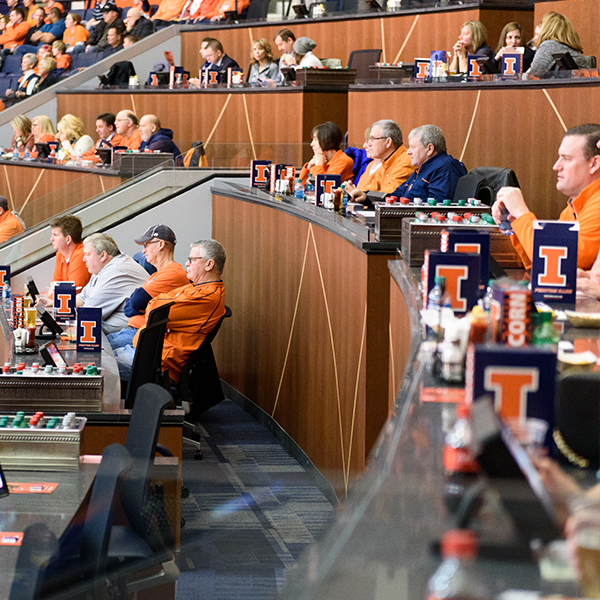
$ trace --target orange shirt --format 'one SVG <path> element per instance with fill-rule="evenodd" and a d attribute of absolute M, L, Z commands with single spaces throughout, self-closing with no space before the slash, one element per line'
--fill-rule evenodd
<path fill-rule="evenodd" d="M 8 209 L 0 215 L 0 242 L 3 242 L 24 231 L 24 229 L 19 219 L 14 215 L 10 209 Z"/>
<path fill-rule="evenodd" d="M 100 157 L 96 154 L 96 150 L 99 146 L 102 141 L 101 137 L 96 143 L 93 148 L 83 154 L 82 157 L 85 160 L 91 160 L 96 163 L 100 162 Z M 124 139 L 119 134 L 115 133 L 108 141 L 111 146 L 118 146 L 123 145 L 122 140 Z"/>
<path fill-rule="evenodd" d="M 50 10 L 50 9 L 55 7 L 59 9 L 64 16 L 64 6 L 59 2 L 52 2 L 52 4 L 48 6 L 48 5 L 44 6 L 44 8 L 46 15 L 48 15 Z M 47 16 L 44 23 L 48 24 L 50 22 Z"/>
<path fill-rule="evenodd" d="M 309 171 L 307 162 L 301 170 L 300 177 L 304 185 L 309 175 L 309 172 L 312 175 L 323 174 L 341 174 L 341 183 L 353 179 L 353 160 L 340 150 L 338 150 L 331 160 L 324 165 L 313 165 Z"/>
<path fill-rule="evenodd" d="M 81 292 L 82 288 L 90 281 L 91 274 L 88 270 L 86 265 L 83 261 L 83 242 L 76 245 L 68 262 L 62 253 L 57 251 L 55 261 L 55 269 L 52 277 L 52 281 L 71 281 L 75 283 L 77 293 Z"/>
<path fill-rule="evenodd" d="M 383 161 L 382 166 L 376 170 L 365 187 L 360 184 L 369 170 L 369 165 L 367 165 L 365 172 L 361 177 L 357 186 L 360 190 L 367 191 L 393 192 L 400 185 L 408 179 L 415 169 L 411 164 L 411 160 L 404 145 L 397 148 L 393 154 Z"/>
<path fill-rule="evenodd" d="M 61 55 L 57 58 L 55 58 L 56 64 L 56 68 L 65 70 L 65 71 L 69 69 L 71 64 L 71 56 L 65 53 Z"/>
<path fill-rule="evenodd" d="M 186 2 L 186 0 L 162 0 L 155 14 L 151 18 L 151 20 L 163 20 L 168 21 L 180 16 L 181 13 Z"/>
<path fill-rule="evenodd" d="M 578 221 L 580 225 L 578 240 L 578 268 L 590 270 L 598 255 L 600 247 L 600 178 L 591 183 L 574 199 L 569 200 L 569 205 L 560 213 L 559 221 Z M 537 217 L 530 211 L 512 222 L 512 226 L 515 233 L 511 239 L 524 264 L 525 268 L 530 268 L 533 249 L 533 222 Z"/>
<path fill-rule="evenodd" d="M 24 41 L 30 26 L 26 21 L 22 21 L 14 27 L 9 27 L 4 35 L 0 35 L 0 43 L 4 48 L 12 50 L 16 47 L 23 44 Z"/>
<path fill-rule="evenodd" d="M 200 10 L 200 11 L 205 19 L 209 19 L 216 17 L 225 18 L 225 11 L 236 11 L 236 0 L 219 0 L 216 5 L 212 10 Z M 240 13 L 249 5 L 250 0 L 237 0 L 237 12 Z"/>
<path fill-rule="evenodd" d="M 162 358 L 164 367 L 168 368 L 170 377 L 175 381 L 179 381 L 183 368 L 189 357 L 201 344 L 225 313 L 223 280 L 194 284 L 189 284 L 165 294 L 161 294 L 149 302 L 146 311 L 146 315 L 165 301 L 175 300 L 169 311 L 169 321 L 165 335 Z M 136 345 L 140 329 L 134 338 L 134 345 Z"/>
<path fill-rule="evenodd" d="M 37 143 L 44 143 L 57 141 L 54 135 L 50 134 L 42 134 L 38 140 L 37 139 Z M 38 155 L 37 149 L 34 147 L 30 153 L 33 158 L 37 157 Z"/>
<path fill-rule="evenodd" d="M 178 262 L 172 262 L 154 273 L 148 278 L 142 287 L 148 295 L 154 298 L 161 294 L 169 292 L 173 290 L 189 284 L 189 280 L 185 270 Z M 130 327 L 139 328 L 144 326 L 146 322 L 146 317 L 144 313 L 139 315 L 135 315 L 129 319 L 128 324 Z"/>
<path fill-rule="evenodd" d="M 74 31 L 68 28 L 66 28 L 63 34 L 63 41 L 66 45 L 68 49 L 72 47 L 75 47 L 78 42 L 86 42 L 89 37 L 89 33 L 83 25 L 77 24 L 74 29 Z"/>
<path fill-rule="evenodd" d="M 121 141 L 119 145 L 126 146 L 130 150 L 137 150 L 142 143 L 141 132 L 137 129 L 128 137 L 122 137 Z M 116 143 L 112 145 L 117 145 Z"/>

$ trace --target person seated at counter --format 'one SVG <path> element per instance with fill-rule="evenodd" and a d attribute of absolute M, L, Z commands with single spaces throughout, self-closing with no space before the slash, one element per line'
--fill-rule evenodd
<path fill-rule="evenodd" d="M 206 70 L 218 73 L 219 82 L 223 83 L 227 81 L 227 68 L 241 70 L 237 62 L 226 54 L 220 41 L 215 39 L 212 39 L 206 43 L 206 47 L 202 54 L 207 64 L 201 69 L 203 77 Z M 201 82 L 202 77 L 199 79 L 191 79 L 190 82 L 197 87 Z"/>
<path fill-rule="evenodd" d="M 135 289 L 143 284 L 147 277 L 146 271 L 128 255 L 122 254 L 112 237 L 103 233 L 97 233 L 83 239 L 83 259 L 91 276 L 90 281 L 77 296 L 76 301 L 77 308 L 85 306 L 102 308 L 102 331 L 107 334 L 119 331 L 126 326 L 128 320 L 124 313 L 124 305 Z"/>
<path fill-rule="evenodd" d="M 313 158 L 302 167 L 300 175 L 303 184 L 305 184 L 309 175 L 326 174 L 340 174 L 342 183 L 353 179 L 353 160 L 339 149 L 343 139 L 343 135 L 340 129 L 335 123 L 329 121 L 314 127 L 311 134 L 312 140 L 310 144 L 314 154 Z"/>
<path fill-rule="evenodd" d="M 251 64 L 248 76 L 248 83 L 253 84 L 260 84 L 264 83 L 277 84 L 281 82 L 278 64 L 275 62 L 270 44 L 265 38 L 258 38 L 252 42 L 251 59 Z"/>
<path fill-rule="evenodd" d="M 100 162 L 100 158 L 96 153 L 97 148 L 102 147 L 122 146 L 122 136 L 117 133 L 115 129 L 116 116 L 112 113 L 101 113 L 96 119 L 96 133 L 98 134 L 99 138 L 94 147 L 82 155 L 83 160 L 91 160 L 94 162 Z"/>
<path fill-rule="evenodd" d="M 141 133 L 139 129 L 137 116 L 133 112 L 126 110 L 122 110 L 117 115 L 115 121 L 116 133 L 121 136 L 120 145 L 127 147 L 130 150 L 138 150 L 142 142 Z"/>
<path fill-rule="evenodd" d="M 562 221 L 578 221 L 580 227 L 578 239 L 578 267 L 582 269 L 591 269 L 600 248 L 600 151 L 597 144 L 600 140 L 600 124 L 585 124 L 570 129 L 565 133 L 558 151 L 558 158 L 552 169 L 557 172 L 557 181 L 556 188 L 568 197 L 567 206 L 557 218 Z M 511 239 L 526 268 L 530 268 L 533 249 L 533 223 L 537 218 L 529 209 L 519 188 L 503 187 L 498 192 L 496 201 L 492 207 L 492 214 L 497 224 L 501 222 L 503 208 L 508 211 L 514 234 Z"/>
<path fill-rule="evenodd" d="M 523 53 L 523 72 L 527 71 L 530 67 L 536 52 L 525 45 L 522 26 L 516 22 L 509 22 L 504 27 L 501 33 L 493 62 L 498 72 L 501 70 L 502 55 L 506 53 Z"/>
<path fill-rule="evenodd" d="M 403 143 L 402 131 L 398 124 L 391 120 L 385 119 L 373 123 L 366 145 L 366 151 L 367 157 L 373 159 L 358 182 L 356 186 L 347 183 L 346 188 L 354 201 L 359 202 L 367 201 L 365 191 L 377 191 L 389 193 L 394 191 L 397 187 L 406 181 L 414 171 L 414 167 Z"/>
<path fill-rule="evenodd" d="M 168 153 L 172 153 L 175 158 L 179 156 L 180 152 L 173 140 L 173 131 L 166 128 L 162 128 L 161 123 L 156 115 L 149 114 L 143 116 L 140 120 L 139 126 L 142 142 L 139 148 L 140 151 L 157 151 Z"/>
<path fill-rule="evenodd" d="M 280 67 L 284 67 L 287 66 L 296 68 L 309 67 L 319 67 L 323 66 L 320 60 L 312 52 L 316 47 L 317 44 L 311 39 L 307 37 L 300 37 L 295 41 L 293 46 L 294 54 L 292 55 L 287 54 L 282 56 L 280 60 Z"/>
<path fill-rule="evenodd" d="M 461 27 L 461 31 L 457 41 L 453 47 L 453 54 L 452 59 L 448 68 L 449 73 L 467 73 L 467 55 L 487 56 L 492 59 L 494 55 L 492 50 L 487 44 L 487 31 L 484 25 L 480 21 L 468 20 Z"/>
<path fill-rule="evenodd" d="M 174 252 L 177 241 L 173 230 L 166 225 L 160 224 L 148 228 L 141 237 L 134 240 L 136 244 L 143 246 L 143 254 L 147 262 L 157 270 L 148 277 L 143 285 L 135 290 L 125 303 L 124 312 L 129 319 L 127 327 L 118 332 L 109 334 L 108 339 L 113 350 L 130 346 L 133 361 L 133 338 L 138 329 L 144 325 L 146 321 L 145 316 L 146 308 L 149 302 L 158 295 L 189 284 L 186 272 L 182 266 L 174 260 Z"/>
<path fill-rule="evenodd" d="M 11 118 L 10 124 L 13 130 L 13 134 L 8 152 L 17 153 L 24 152 L 26 149 L 30 151 L 34 148 L 34 135 L 32 132 L 32 122 L 26 115 L 18 115 L 12 119 Z"/>
<path fill-rule="evenodd" d="M 371 134 L 371 127 L 369 126 L 365 131 L 365 141 L 362 148 L 354 147 L 350 146 L 344 150 L 344 153 L 353 160 L 353 178 L 352 183 L 356 185 L 365 171 L 367 166 L 373 162 L 373 160 L 367 156 L 367 148 Z"/>
<path fill-rule="evenodd" d="M 562 14 L 551 11 L 543 17 L 539 36 L 537 40 L 537 48 L 535 56 L 528 72 L 534 73 L 545 72 L 558 68 L 552 54 L 569 53 L 580 68 L 591 68 L 590 58 L 583 55 L 583 47 L 579 36 L 569 19 Z"/>
<path fill-rule="evenodd" d="M 50 118 L 45 115 L 39 115 L 34 117 L 32 121 L 31 130 L 34 137 L 34 143 L 46 143 L 55 141 L 55 132 L 53 124 Z M 37 151 L 34 146 L 31 155 L 37 157 Z"/>
<path fill-rule="evenodd" d="M 407 153 L 411 158 L 411 163 L 415 170 L 410 177 L 390 195 L 396 198 L 405 197 L 412 199 L 417 198 L 434 198 L 438 200 L 452 199 L 454 195 L 459 178 L 465 175 L 467 171 L 463 163 L 447 154 L 445 137 L 441 129 L 434 125 L 428 124 L 413 129 L 409 135 L 409 145 Z"/>
<path fill-rule="evenodd" d="M 186 262 L 187 279 L 191 282 L 164 294 L 160 294 L 149 302 L 146 308 L 145 323 L 134 337 L 133 346 L 137 345 L 139 333 L 146 325 L 147 317 L 152 310 L 165 302 L 176 302 L 170 307 L 168 328 L 165 335 L 162 355 L 163 369 L 168 369 L 171 380 L 176 384 L 189 357 L 202 343 L 225 313 L 224 288 L 222 277 L 226 256 L 223 246 L 215 240 L 201 240 L 191 244 L 190 254 Z M 134 353 L 128 348 L 116 350 L 115 355 L 122 381 L 126 381 L 130 379 Z"/>
<path fill-rule="evenodd" d="M 59 160 L 70 160 L 82 155 L 93 147 L 94 143 L 91 137 L 85 133 L 85 127 L 83 121 L 77 117 L 71 114 L 67 114 L 58 122 L 56 138 L 61 144 L 58 154 Z"/>
<path fill-rule="evenodd" d="M 8 200 L 4 197 L 0 195 L 0 242 L 3 242 L 23 232 L 24 228 L 20 219 L 12 212 L 8 206 Z"/>

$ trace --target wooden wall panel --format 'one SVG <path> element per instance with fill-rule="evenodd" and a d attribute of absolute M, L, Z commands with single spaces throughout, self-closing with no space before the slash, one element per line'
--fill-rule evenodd
<path fill-rule="evenodd" d="M 596 122 L 600 113 L 600 96 L 598 86 L 582 84 L 578 86 L 538 88 L 488 89 L 403 89 L 384 91 L 377 93 L 349 92 L 349 141 L 355 145 L 361 142 L 365 127 L 380 118 L 391 118 L 399 123 L 406 137 L 412 128 L 427 123 L 434 123 L 443 129 L 447 142 L 449 153 L 459 159 L 464 152 L 463 161 L 468 169 L 478 166 L 498 166 L 511 168 L 515 171 L 530 207 L 539 218 L 557 218 L 567 199 L 555 189 L 556 177 L 552 170 L 564 131 L 562 124 L 554 109 L 559 113 L 567 128 L 587 122 Z M 466 148 L 467 136 L 476 105 L 477 109 Z"/>
<path fill-rule="evenodd" d="M 403 295 L 397 283 L 391 278 L 390 285 L 390 312 L 389 331 L 390 341 L 389 364 L 389 392 L 388 399 L 390 412 L 392 411 L 396 397 L 402 384 L 404 373 L 407 363 L 411 339 L 410 324 L 406 303 Z"/>
<path fill-rule="evenodd" d="M 379 270 L 386 266 L 387 256 L 369 264 L 371 258 L 335 234 L 275 209 L 219 196 L 213 196 L 213 234 L 226 248 L 228 256 L 224 277 L 227 303 L 232 309 L 233 317 L 221 331 L 214 345 L 221 377 L 274 417 L 302 448 L 341 495 L 364 468 L 367 454 L 388 415 L 387 374 L 389 294 L 389 271 L 383 286 L 374 282 L 369 273 L 382 280 Z M 378 336 L 377 325 L 386 332 L 376 349 L 369 350 L 369 335 Z M 368 352 L 379 358 L 379 364 L 369 370 L 369 363 L 375 361 Z"/>
<path fill-rule="evenodd" d="M 19 212 L 28 228 L 119 185 L 123 179 L 93 173 L 46 168 L 43 166 L 24 166 L 2 163 L 0 167 L 0 193 L 9 199 L 11 208 Z"/>
<path fill-rule="evenodd" d="M 411 61 L 417 56 L 428 56 L 432 50 L 451 49 L 458 36 L 461 24 L 467 20 L 480 20 L 487 26 L 489 45 L 495 48 L 502 28 L 507 22 L 515 20 L 523 24 L 527 37 L 533 30 L 533 11 L 506 11 L 470 9 L 466 10 L 450 10 L 433 13 L 410 14 L 360 18 L 337 21 L 291 21 L 286 24 L 298 37 L 306 35 L 317 42 L 316 55 L 321 58 L 339 58 L 346 66 L 351 50 L 380 48 L 384 51 L 383 62 L 391 62 L 395 60 L 400 50 L 404 46 L 398 60 Z M 221 41 L 227 54 L 231 55 L 245 71 L 250 63 L 250 45 L 252 40 L 262 37 L 271 42 L 282 25 L 263 25 L 246 28 L 218 28 L 203 31 L 182 33 L 182 62 L 193 75 L 197 73 L 202 63 L 198 50 L 202 39 L 209 35 Z M 280 55 L 273 43 L 274 55 Z"/>
<path fill-rule="evenodd" d="M 600 3 L 596 0 L 558 0 L 550 2 L 535 2 L 534 23 L 536 24 L 541 21 L 544 15 L 551 11 L 562 13 L 570 19 L 579 35 L 582 43 L 585 54 L 594 55 L 600 60 L 600 28 L 598 24 L 600 23 Z"/>

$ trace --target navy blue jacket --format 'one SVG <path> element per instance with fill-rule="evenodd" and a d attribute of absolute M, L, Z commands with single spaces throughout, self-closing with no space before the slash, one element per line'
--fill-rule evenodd
<path fill-rule="evenodd" d="M 367 166 L 372 160 L 371 158 L 367 157 L 366 150 L 359 148 L 349 147 L 345 150 L 345 154 L 352 158 L 354 162 L 353 170 L 354 178 L 353 182 L 356 186 L 360 178 L 365 171 Z"/>
<path fill-rule="evenodd" d="M 466 174 L 466 169 L 463 163 L 452 157 L 444 151 L 435 155 L 428 160 L 391 194 L 396 197 L 419 198 L 425 199 L 430 198 L 436 198 L 437 200 L 452 199 L 457 185 L 458 179 Z"/>
<path fill-rule="evenodd" d="M 161 128 L 151 136 L 151 137 L 147 142 L 143 141 L 139 149 L 141 151 L 148 149 L 152 151 L 158 150 L 161 152 L 166 152 L 173 153 L 175 158 L 181 153 L 173 141 L 173 133 L 171 129 Z"/>

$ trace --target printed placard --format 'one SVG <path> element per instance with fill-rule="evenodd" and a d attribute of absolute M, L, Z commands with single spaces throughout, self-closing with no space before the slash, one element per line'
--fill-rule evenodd
<path fill-rule="evenodd" d="M 481 256 L 480 267 L 480 276 L 479 285 L 480 289 L 486 289 L 489 278 L 490 233 L 482 231 L 465 231 L 457 228 L 442 231 L 440 248 L 442 252 L 454 252 L 479 254 Z"/>
<path fill-rule="evenodd" d="M 22 532 L 0 532 L 0 546 L 21 546 L 22 544 L 24 533 Z"/>
<path fill-rule="evenodd" d="M 316 177 L 316 188 L 315 186 L 316 202 L 316 206 L 322 206 L 322 193 L 332 193 L 332 190 L 341 186 L 341 175 L 337 174 L 318 174 Z"/>
<path fill-rule="evenodd" d="M 67 320 L 74 319 L 76 315 L 76 288 L 74 282 L 59 282 L 54 287 L 54 300 L 55 320 L 58 322 L 63 322 Z"/>
<path fill-rule="evenodd" d="M 220 73 L 218 69 L 210 67 L 206 67 L 202 69 L 202 76 L 201 78 L 204 86 L 213 85 L 217 84 L 222 83 Z"/>
<path fill-rule="evenodd" d="M 415 79 L 424 80 L 429 78 L 430 64 L 430 58 L 414 58 L 414 73 L 413 75 Z"/>
<path fill-rule="evenodd" d="M 435 78 L 444 77 L 447 75 L 447 64 L 448 56 L 446 51 L 432 51 L 430 56 L 429 71 L 429 79 Z"/>
<path fill-rule="evenodd" d="M 480 66 L 478 60 L 483 57 L 476 55 L 467 55 L 467 80 L 480 80 L 483 74 Z"/>
<path fill-rule="evenodd" d="M 501 77 L 504 79 L 517 79 L 523 70 L 523 54 L 517 53 L 506 53 L 502 55 L 501 68 Z"/>
<path fill-rule="evenodd" d="M 257 188 L 265 190 L 269 189 L 269 180 L 271 161 L 263 160 L 253 160 L 251 163 L 251 186 Z"/>
<path fill-rule="evenodd" d="M 11 269 L 10 265 L 3 265 L 1 266 L 0 267 L 0 286 L 3 286 L 7 282 L 10 286 L 11 276 Z"/>
<path fill-rule="evenodd" d="M 466 314 L 478 301 L 481 256 L 477 254 L 442 252 L 426 250 L 423 268 L 425 279 L 423 287 L 423 295 L 427 296 L 435 284 L 435 277 L 442 276 L 446 278 L 446 287 L 452 298 L 452 309 L 457 314 Z"/>
<path fill-rule="evenodd" d="M 33 483 L 7 482 L 8 487 L 11 494 L 50 494 L 58 487 L 58 483 L 35 482 Z"/>
<path fill-rule="evenodd" d="M 519 348 L 512 348 L 504 345 L 491 344 L 487 345 L 471 345 L 467 353 L 466 384 L 467 402 L 472 402 L 485 395 L 492 396 L 496 411 L 505 418 L 539 418 L 549 423 L 549 432 L 546 442 L 550 444 L 554 421 L 554 407 L 555 379 L 557 355 L 552 349 L 531 346 Z"/>
<path fill-rule="evenodd" d="M 292 165 L 280 164 L 271 164 L 269 168 L 270 169 L 269 180 L 269 190 L 273 195 L 276 191 L 276 182 L 281 179 L 285 177 L 286 169 Z"/>
<path fill-rule="evenodd" d="M 102 331 L 102 309 L 94 307 L 82 307 L 77 310 L 77 352 L 86 352 L 101 353 Z"/>
<path fill-rule="evenodd" d="M 542 301 L 552 305 L 559 305 L 563 307 L 575 306 L 576 298 L 579 222 L 551 221 L 534 221 L 533 226 L 534 237 L 531 276 L 532 295 L 535 302 Z"/>

